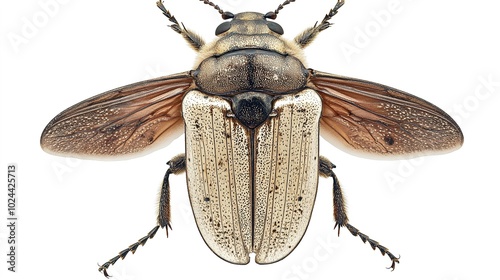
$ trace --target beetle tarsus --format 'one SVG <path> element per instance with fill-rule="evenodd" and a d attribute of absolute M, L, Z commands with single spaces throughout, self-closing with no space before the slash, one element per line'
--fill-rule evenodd
<path fill-rule="evenodd" d="M 390 267 L 387 268 L 390 269 L 394 270 L 395 268 L 396 263 L 399 263 L 399 258 L 401 257 L 395 257 L 389 250 L 389 249 L 381 245 L 376 241 L 370 238 L 365 234 L 361 233 L 358 229 L 353 226 L 349 224 L 346 225 L 347 228 L 353 236 L 359 236 L 363 242 L 364 243 L 368 242 L 372 248 L 374 250 L 378 248 L 382 254 L 383 255 L 387 255 L 391 259 L 392 263 Z"/>
<path fill-rule="evenodd" d="M 107 262 L 103 265 L 102 266 L 98 264 L 99 266 L 99 272 L 102 272 L 106 278 L 112 277 L 107 273 L 107 267 L 108 269 L 109 265 L 111 265 L 109 261 Z"/>
<path fill-rule="evenodd" d="M 391 266 L 386 268 L 389 269 L 393 269 L 390 271 L 394 271 L 396 263 L 399 263 L 400 256 L 396 258 L 393 254 L 388 251 L 387 250 L 387 255 L 391 258 L 392 262 Z"/>
<path fill-rule="evenodd" d="M 148 234 L 140 239 L 135 243 L 131 245 L 127 248 L 121 251 L 114 257 L 102 265 L 99 266 L 98 270 L 103 273 L 106 278 L 112 277 L 108 274 L 107 270 L 110 266 L 115 264 L 118 259 L 124 259 L 129 252 L 135 253 L 139 245 L 144 246 L 148 240 L 153 238 L 158 230 L 160 226 L 155 226 Z"/>

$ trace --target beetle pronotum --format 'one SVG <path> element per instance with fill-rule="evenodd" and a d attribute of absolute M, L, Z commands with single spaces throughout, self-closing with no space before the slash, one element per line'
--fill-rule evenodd
<path fill-rule="evenodd" d="M 106 269 L 154 236 L 158 228 L 170 228 L 169 175 L 185 171 L 191 204 L 198 228 L 205 242 L 216 255 L 231 263 L 244 264 L 250 262 L 249 253 L 255 253 L 255 261 L 260 264 L 273 263 L 286 257 L 299 243 L 306 230 L 314 204 L 319 176 L 332 177 L 335 227 L 344 227 L 391 259 L 393 269 L 399 261 L 390 251 L 349 224 L 339 183 L 333 171 L 334 165 L 327 159 L 319 156 L 319 135 L 323 136 L 332 143 L 354 153 L 380 156 L 403 155 L 408 156 L 446 152 L 459 148 L 463 142 L 463 136 L 457 124 L 442 110 L 426 101 L 396 89 L 367 81 L 334 75 L 305 68 L 302 53 L 318 34 L 332 25 L 329 21 L 345 2 L 339 0 L 320 23 L 309 28 L 290 41 L 283 38 L 283 28 L 273 21 L 284 6 L 294 1 L 286 0 L 273 12 L 263 14 L 252 12 L 233 14 L 206 0 L 200 0 L 216 8 L 225 21 L 216 28 L 217 39 L 208 44 L 177 21 L 160 1 L 157 5 L 172 24 L 171 28 L 182 36 L 199 53 L 194 70 L 140 82 L 106 92 L 83 101 L 63 111 L 48 124 L 41 136 L 41 145 L 46 152 L 84 157 L 118 156 L 153 150 L 157 144 L 185 133 L 185 153 L 170 160 L 161 189 L 157 225 L 144 237 L 98 268 L 108 277 Z"/>

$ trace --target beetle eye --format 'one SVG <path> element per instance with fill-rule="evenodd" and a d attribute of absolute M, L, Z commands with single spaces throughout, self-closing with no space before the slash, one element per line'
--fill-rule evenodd
<path fill-rule="evenodd" d="M 217 36 L 229 30 L 231 26 L 231 23 L 228 21 L 222 23 L 216 28 L 215 35 Z"/>
<path fill-rule="evenodd" d="M 278 34 L 283 35 L 284 31 L 282 27 L 277 23 L 270 21 L 266 23 L 269 29 Z"/>

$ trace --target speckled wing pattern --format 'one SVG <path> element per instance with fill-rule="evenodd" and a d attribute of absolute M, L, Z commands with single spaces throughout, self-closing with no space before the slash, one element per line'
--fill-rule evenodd
<path fill-rule="evenodd" d="M 194 90 L 187 94 L 183 102 L 183 116 L 185 120 L 186 146 L 186 168 L 189 194 L 193 211 L 198 228 L 206 243 L 216 255 L 231 263 L 244 264 L 250 262 L 249 253 L 255 252 L 255 261 L 262 264 L 275 262 L 284 258 L 297 246 L 306 230 L 313 207 L 317 189 L 319 122 L 321 107 L 321 100 L 314 90 L 307 89 L 301 92 L 284 96 L 275 101 L 273 107 L 274 115 L 269 117 L 263 124 L 252 131 L 240 124 L 234 117 L 230 117 L 231 105 L 225 100 L 216 96 L 210 96 Z"/>
<path fill-rule="evenodd" d="M 236 122 L 234 118 L 228 118 L 227 114 L 231 111 L 230 103 L 219 97 L 204 94 L 194 89 L 186 95 L 183 101 L 183 115 L 185 123 L 186 153 L 186 176 L 191 205 L 196 222 L 201 235 L 208 246 L 216 255 L 231 263 L 245 264 L 249 262 L 248 254 L 251 242 L 251 222 L 252 212 L 250 170 L 249 136 L 244 127 Z"/>
<path fill-rule="evenodd" d="M 321 99 L 315 91 L 306 89 L 296 94 L 291 94 L 278 100 L 273 104 L 278 116 L 272 117 L 257 130 L 255 150 L 256 155 L 255 164 L 254 235 L 254 242 L 255 262 L 262 264 L 272 263 L 282 259 L 292 252 L 299 243 L 307 228 L 314 205 L 318 183 L 319 149 L 319 120 L 321 112 Z"/>
<path fill-rule="evenodd" d="M 55 117 L 46 127 L 43 132 L 40 140 L 42 148 L 48 152 L 61 155 L 102 159 L 108 156 L 124 156 L 144 152 L 150 152 L 166 145 L 174 139 L 183 133 L 183 124 L 181 112 L 182 95 L 192 86 L 193 81 L 188 72 L 176 74 L 144 81 L 115 89 L 87 99 L 65 110 Z"/>
<path fill-rule="evenodd" d="M 434 105 L 420 98 L 396 89 L 376 83 L 315 71 L 310 75 L 309 86 L 317 91 L 322 98 L 323 108 L 320 124 L 321 134 L 326 140 L 339 147 L 358 156 L 384 158 L 379 156 L 408 157 L 449 152 L 459 148 L 463 142 L 463 135 L 459 127 L 449 115 Z"/>

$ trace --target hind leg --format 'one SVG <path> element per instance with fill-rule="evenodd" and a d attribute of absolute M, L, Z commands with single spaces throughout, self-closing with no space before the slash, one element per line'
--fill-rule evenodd
<path fill-rule="evenodd" d="M 334 214 L 334 218 L 336 223 L 334 229 L 338 226 L 338 234 L 340 234 L 340 228 L 345 226 L 353 236 L 359 236 L 364 243 L 368 242 L 374 251 L 377 247 L 383 255 L 387 255 L 391 259 L 392 263 L 390 267 L 394 270 L 396 263 L 399 263 L 399 258 L 395 257 L 387 248 L 381 245 L 376 241 L 370 238 L 366 235 L 362 233 L 348 222 L 347 211 L 346 213 L 345 203 L 340 184 L 333 170 L 336 166 L 327 159 L 323 157 L 320 157 L 320 163 L 319 172 L 321 176 L 326 177 L 332 177 L 333 181 L 333 196 Z"/>

